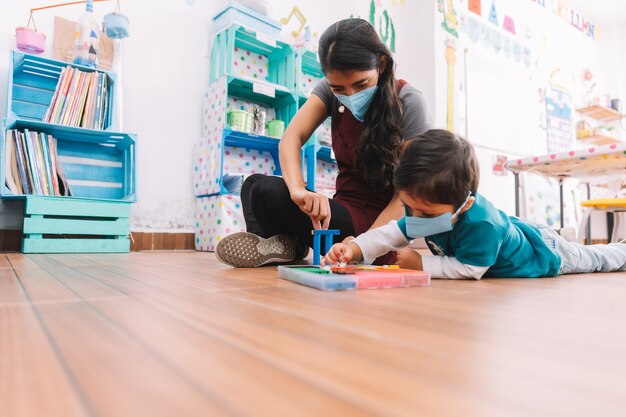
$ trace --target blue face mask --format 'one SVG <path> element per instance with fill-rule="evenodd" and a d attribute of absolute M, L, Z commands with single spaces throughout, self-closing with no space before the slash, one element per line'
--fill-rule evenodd
<path fill-rule="evenodd" d="M 413 238 L 424 237 L 446 232 L 452 230 L 453 226 L 452 221 L 467 203 L 471 195 L 471 191 L 463 204 L 458 208 L 456 212 L 452 214 L 448 212 L 433 218 L 426 218 L 411 216 L 408 212 L 405 218 L 407 235 Z"/>
<path fill-rule="evenodd" d="M 364 117 L 372 102 L 375 94 L 379 86 L 372 86 L 349 96 L 339 94 L 335 94 L 340 103 L 349 109 L 356 119 L 363 123 Z"/>

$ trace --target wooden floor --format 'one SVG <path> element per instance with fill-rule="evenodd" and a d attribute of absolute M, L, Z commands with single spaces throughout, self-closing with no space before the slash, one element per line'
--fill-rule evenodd
<path fill-rule="evenodd" d="M 479 281 L 434 281 L 431 287 L 327 293 L 279 280 L 274 267 L 238 271 L 219 264 L 211 253 L 137 253 L 126 255 L 40 255 L 0 254 L 0 417 L 141 416 L 316 416 L 327 417 L 364 416 L 624 416 L 626 412 L 626 274 L 596 274 L 544 279 L 494 279 Z"/>

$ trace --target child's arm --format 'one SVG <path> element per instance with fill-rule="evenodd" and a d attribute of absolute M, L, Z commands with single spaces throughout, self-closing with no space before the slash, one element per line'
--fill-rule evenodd
<path fill-rule="evenodd" d="M 479 280 L 486 272 L 489 268 L 489 266 L 477 266 L 461 263 L 457 258 L 448 256 L 438 256 L 422 255 L 421 258 L 423 269 L 425 271 L 430 272 L 433 278 L 460 279 L 474 279 Z"/>
<path fill-rule="evenodd" d="M 377 228 L 371 229 L 360 235 L 349 243 L 357 244 L 362 254 L 362 261 L 370 263 L 380 256 L 384 255 L 390 251 L 394 251 L 407 246 L 410 242 L 398 226 L 396 221 L 394 220 L 387 224 Z"/>

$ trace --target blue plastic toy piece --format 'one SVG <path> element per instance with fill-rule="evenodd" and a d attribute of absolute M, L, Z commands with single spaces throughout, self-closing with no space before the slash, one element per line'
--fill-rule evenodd
<path fill-rule="evenodd" d="M 333 242 L 333 235 L 339 235 L 340 231 L 337 229 L 330 229 L 326 230 L 312 230 L 313 238 L 313 265 L 320 265 L 321 257 L 320 251 L 321 241 L 321 236 L 324 236 L 324 253 L 328 252 L 332 246 Z"/>

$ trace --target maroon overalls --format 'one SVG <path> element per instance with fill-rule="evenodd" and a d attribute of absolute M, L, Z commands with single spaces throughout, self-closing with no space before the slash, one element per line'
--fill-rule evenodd
<path fill-rule="evenodd" d="M 364 124 L 356 119 L 347 108 L 342 114 L 339 110 L 340 104 L 334 100 L 335 104 L 331 114 L 332 118 L 332 145 L 339 170 L 336 182 L 336 192 L 333 199 L 343 204 L 349 210 L 354 227 L 355 235 L 361 234 L 368 230 L 381 212 L 386 208 L 393 196 L 394 191 L 393 186 L 383 187 L 373 187 L 364 179 L 358 168 L 356 152 L 361 134 L 364 128 Z M 396 260 L 395 251 L 377 259 L 376 264 L 394 264 Z M 406 85 L 406 81 L 398 79 L 398 92 Z"/>

